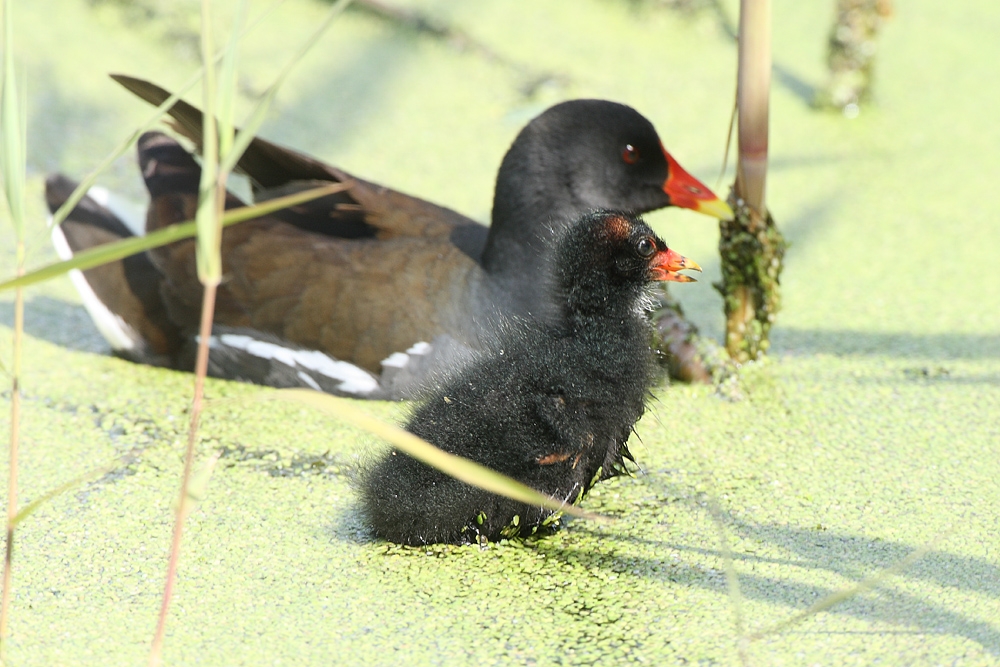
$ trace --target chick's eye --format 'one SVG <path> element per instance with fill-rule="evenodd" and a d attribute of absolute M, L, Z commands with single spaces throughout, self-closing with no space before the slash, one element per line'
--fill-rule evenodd
<path fill-rule="evenodd" d="M 637 242 L 636 249 L 639 255 L 644 258 L 649 258 L 655 253 L 656 247 L 654 241 L 648 237 L 644 237 Z"/>
<path fill-rule="evenodd" d="M 630 144 L 626 144 L 622 151 L 622 158 L 625 163 L 629 165 L 636 164 L 640 158 L 640 153 L 637 148 Z"/>

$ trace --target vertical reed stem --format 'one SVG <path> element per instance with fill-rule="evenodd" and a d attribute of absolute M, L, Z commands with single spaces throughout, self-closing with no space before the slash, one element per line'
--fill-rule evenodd
<path fill-rule="evenodd" d="M 185 455 L 184 467 L 173 533 L 167 573 L 158 621 L 151 649 L 149 663 L 150 667 L 158 667 L 161 663 L 166 624 L 178 567 L 184 522 L 187 514 L 188 490 L 193 465 L 195 448 L 204 392 L 204 382 L 207 372 L 209 353 L 208 342 L 211 334 L 217 288 L 217 284 L 205 284 L 201 316 L 199 345 L 196 358 L 194 395 L 192 401 L 189 434 Z"/>
<path fill-rule="evenodd" d="M 0 646 L 4 645 L 8 636 L 8 623 L 10 604 L 12 593 L 12 574 L 14 543 L 14 521 L 17 514 L 20 401 L 21 350 L 22 346 L 24 322 L 24 297 L 22 288 L 17 288 L 15 299 L 13 343 L 11 409 L 11 427 L 9 451 L 9 478 L 7 504 L 6 543 L 3 573 L 2 596 L 0 600 Z M 25 246 L 23 240 L 19 239 L 17 245 L 17 276 L 24 275 Z"/>
<path fill-rule="evenodd" d="M 179 563 L 184 523 L 189 512 L 189 491 L 209 357 L 209 345 L 212 329 L 218 284 L 221 280 L 222 268 L 220 249 L 222 231 L 221 220 L 225 197 L 225 174 L 219 172 L 219 149 L 215 113 L 217 97 L 216 76 L 213 62 L 211 0 L 201 0 L 201 44 L 204 69 L 203 80 L 203 95 L 205 114 L 203 120 L 203 160 L 197 216 L 197 270 L 199 279 L 204 286 L 195 374 L 195 387 L 191 410 L 191 419 L 180 492 L 160 613 L 150 652 L 149 667 L 158 667 L 161 662 L 167 620 Z"/>
<path fill-rule="evenodd" d="M 779 280 L 786 243 L 767 210 L 765 198 L 768 151 L 768 126 L 771 67 L 771 0 L 741 0 L 737 105 L 738 109 L 738 145 L 737 178 L 728 200 L 736 215 L 733 220 L 720 221 L 720 252 L 722 281 L 715 286 L 723 294 L 726 320 L 726 348 L 735 362 L 742 363 L 760 358 L 769 349 L 769 333 L 780 305 Z"/>
<path fill-rule="evenodd" d="M 754 211 L 759 219 L 766 217 L 765 192 L 768 152 L 769 97 L 772 61 L 771 56 L 771 0 L 741 0 L 741 8 L 738 50 L 739 65 L 738 74 L 738 162 L 736 188 L 739 195 Z"/>

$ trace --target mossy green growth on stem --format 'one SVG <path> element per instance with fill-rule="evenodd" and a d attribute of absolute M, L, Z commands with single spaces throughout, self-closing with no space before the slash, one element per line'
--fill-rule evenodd
<path fill-rule="evenodd" d="M 785 250 L 789 246 L 768 212 L 763 218 L 731 191 L 728 202 L 735 213 L 734 220 L 720 220 L 720 240 L 719 244 L 722 280 L 714 286 L 723 295 L 726 320 L 726 347 L 734 361 L 742 363 L 760 358 L 768 350 L 770 329 L 780 308 L 780 278 Z"/>

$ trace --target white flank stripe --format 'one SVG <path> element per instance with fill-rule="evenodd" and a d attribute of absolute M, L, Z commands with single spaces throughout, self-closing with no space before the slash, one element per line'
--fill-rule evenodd
<path fill-rule="evenodd" d="M 359 394 L 368 394 L 378 388 L 378 382 L 370 373 L 348 362 L 335 360 L 321 352 L 301 350 L 295 353 L 295 358 L 301 366 L 309 369 L 341 382 L 337 389 L 348 393 Z"/>
<path fill-rule="evenodd" d="M 403 368 L 408 364 L 410 358 L 408 354 L 401 352 L 395 352 L 388 357 L 380 362 L 383 367 Z"/>
<path fill-rule="evenodd" d="M 293 350 L 273 343 L 256 340 L 249 336 L 240 334 L 223 334 L 218 338 L 222 344 L 244 351 L 260 358 L 274 360 L 293 368 L 301 367 L 339 381 L 338 390 L 348 393 L 359 395 L 368 394 L 378 388 L 378 382 L 374 376 L 363 369 L 347 362 L 335 360 L 320 351 L 310 350 Z M 308 379 L 314 383 L 313 378 Z M 317 384 L 316 389 L 321 389 Z"/>
<path fill-rule="evenodd" d="M 248 345 L 255 340 L 249 336 L 233 334 L 223 334 L 219 339 L 222 344 L 242 350 L 246 350 Z"/>
<path fill-rule="evenodd" d="M 317 391 L 322 391 L 320 385 L 311 377 L 307 374 L 301 371 L 297 371 L 297 376 L 304 382 L 313 389 Z"/>
<path fill-rule="evenodd" d="M 89 189 L 87 194 L 96 202 L 110 211 L 125 224 L 135 236 L 145 236 L 145 208 L 109 191 L 101 186 L 94 186 Z"/>
<path fill-rule="evenodd" d="M 255 340 L 245 348 L 248 353 L 261 358 L 276 360 L 289 366 L 295 367 L 295 351 L 273 343 Z"/>
<path fill-rule="evenodd" d="M 208 345 L 210 349 L 219 349 L 221 345 L 220 340 L 214 335 L 209 337 Z M 195 335 L 194 338 L 196 344 L 200 344 L 201 340 L 200 335 Z"/>
<path fill-rule="evenodd" d="M 112 348 L 117 351 L 134 351 L 141 341 L 141 337 L 119 316 L 111 312 L 99 298 L 90 286 L 82 272 L 74 269 L 69 272 L 69 277 L 77 290 L 85 307 L 98 330 Z M 60 227 L 56 226 L 52 228 L 51 237 L 58 256 L 64 261 L 72 258 L 73 254 Z"/>
<path fill-rule="evenodd" d="M 409 354 L 423 355 L 428 354 L 432 350 L 432 346 L 429 342 L 422 342 L 415 343 L 415 344 L 409 348 L 406 352 Z"/>

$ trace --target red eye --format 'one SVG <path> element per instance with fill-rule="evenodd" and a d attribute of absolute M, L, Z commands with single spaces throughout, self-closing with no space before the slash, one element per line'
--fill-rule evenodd
<path fill-rule="evenodd" d="M 640 160 L 640 154 L 637 148 L 630 144 L 626 144 L 622 151 L 622 158 L 625 163 L 629 165 L 634 165 Z"/>

